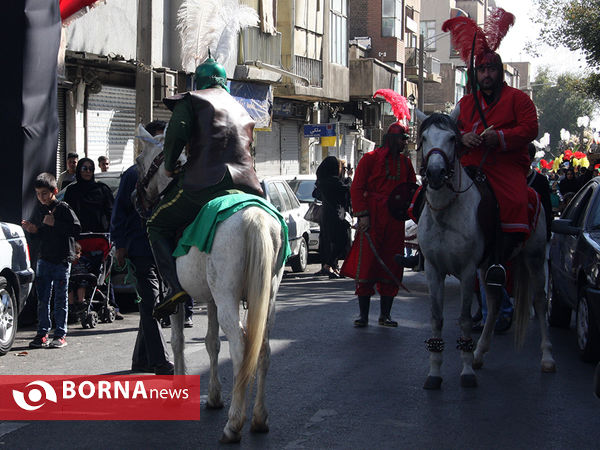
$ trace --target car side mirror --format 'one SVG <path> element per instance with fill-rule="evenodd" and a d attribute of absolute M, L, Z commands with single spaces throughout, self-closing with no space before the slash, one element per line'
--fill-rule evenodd
<path fill-rule="evenodd" d="M 572 219 L 555 219 L 552 223 L 551 228 L 552 232 L 560 234 L 573 235 L 578 234 L 579 230 L 578 228 L 572 225 Z"/>

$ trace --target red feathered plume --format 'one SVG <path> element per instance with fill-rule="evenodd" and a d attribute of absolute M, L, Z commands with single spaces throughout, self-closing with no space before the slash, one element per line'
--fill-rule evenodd
<path fill-rule="evenodd" d="M 484 30 L 488 46 L 492 51 L 496 51 L 509 29 L 515 22 L 515 16 L 501 8 L 495 8 L 492 12 L 484 24 Z"/>
<path fill-rule="evenodd" d="M 476 57 L 480 57 L 486 52 L 495 51 L 499 46 L 501 41 L 514 23 L 515 19 L 514 15 L 501 8 L 496 8 L 488 18 L 484 24 L 483 30 L 471 19 L 464 16 L 459 16 L 445 21 L 442 26 L 442 31 L 451 33 L 451 40 L 454 47 L 459 53 L 462 60 L 468 64 L 473 46 L 473 39 L 476 32 L 477 34 L 474 52 Z"/>
<path fill-rule="evenodd" d="M 411 117 L 410 112 L 406 98 L 398 93 L 391 89 L 378 89 L 373 96 L 374 100 L 379 94 L 381 96 L 391 105 L 393 114 L 397 118 L 399 122 L 410 121 Z"/>

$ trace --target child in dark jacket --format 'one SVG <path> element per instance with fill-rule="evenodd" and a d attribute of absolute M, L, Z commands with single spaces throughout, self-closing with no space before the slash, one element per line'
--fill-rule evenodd
<path fill-rule="evenodd" d="M 75 254 L 75 239 L 79 234 L 81 229 L 79 220 L 67 203 L 56 200 L 57 186 L 55 177 L 48 173 L 42 173 L 37 177 L 34 185 L 38 202 L 30 219 L 22 221 L 22 227 L 36 239 L 40 239 L 40 256 L 37 264 L 36 277 L 36 286 L 38 297 L 38 328 L 36 338 L 28 345 L 32 348 L 61 348 L 67 345 L 66 339 L 67 327 L 67 291 L 70 266 Z M 50 312 L 50 301 L 52 289 L 54 287 L 54 310 L 55 328 L 54 339 L 49 344 L 48 333 L 51 327 Z"/>

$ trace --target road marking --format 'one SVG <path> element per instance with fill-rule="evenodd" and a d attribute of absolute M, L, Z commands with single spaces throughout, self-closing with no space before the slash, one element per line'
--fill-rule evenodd
<path fill-rule="evenodd" d="M 28 423 L 6 422 L 0 422 L 0 438 L 10 433 L 28 425 L 30 424 Z"/>

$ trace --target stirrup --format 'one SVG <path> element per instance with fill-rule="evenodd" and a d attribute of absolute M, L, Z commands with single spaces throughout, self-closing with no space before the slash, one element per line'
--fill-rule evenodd
<path fill-rule="evenodd" d="M 178 305 L 186 302 L 191 297 L 184 291 L 180 291 L 155 307 L 153 311 L 153 317 L 156 319 L 160 319 L 176 313 Z"/>
<path fill-rule="evenodd" d="M 504 287 L 506 282 L 506 272 L 504 267 L 500 264 L 492 264 L 487 270 L 485 276 L 485 281 L 487 285 L 491 286 L 500 287 Z"/>

